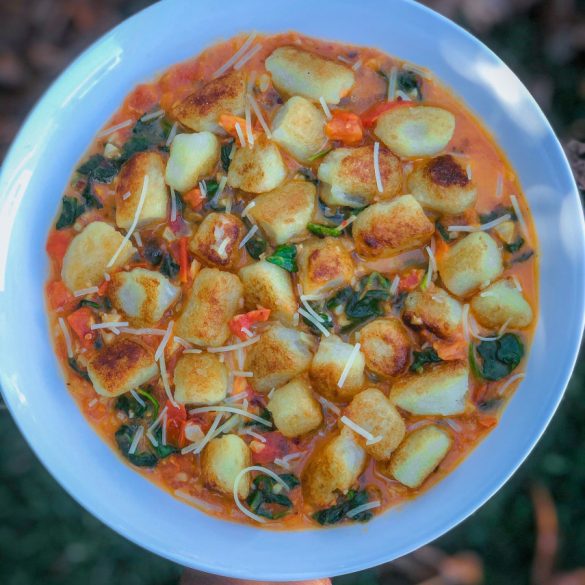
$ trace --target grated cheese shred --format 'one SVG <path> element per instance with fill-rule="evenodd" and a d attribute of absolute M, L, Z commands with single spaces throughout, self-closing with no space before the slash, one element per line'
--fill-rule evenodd
<path fill-rule="evenodd" d="M 249 418 L 268 427 L 272 427 L 273 426 L 271 422 L 265 419 L 251 413 L 246 410 L 231 406 L 219 405 L 214 406 L 210 406 L 198 407 L 190 410 L 188 414 L 195 414 L 207 412 L 227 412 Z"/>
<path fill-rule="evenodd" d="M 339 388 L 342 388 L 344 384 L 354 362 L 359 352 L 361 347 L 360 343 L 356 343 L 350 355 L 342 373 L 337 384 Z"/>
<path fill-rule="evenodd" d="M 312 323 L 325 337 L 329 337 L 330 333 L 325 327 L 308 312 L 303 309 L 304 308 L 298 307 L 298 313 L 304 317 Z"/>
<path fill-rule="evenodd" d="M 331 120 L 332 116 L 329 108 L 324 98 L 322 96 L 318 99 L 321 105 L 327 119 L 327 120 Z"/>
<path fill-rule="evenodd" d="M 220 76 L 224 73 L 246 52 L 253 42 L 257 35 L 257 31 L 253 31 L 239 49 L 224 64 L 216 70 L 212 77 L 215 79 Z"/>
<path fill-rule="evenodd" d="M 373 501 L 361 505 L 349 510 L 346 514 L 347 518 L 352 518 L 363 512 L 371 510 L 377 508 L 381 506 L 381 501 Z"/>
<path fill-rule="evenodd" d="M 73 354 L 72 345 L 70 334 L 66 324 L 63 318 L 59 316 L 58 322 L 62 332 L 65 342 L 67 353 L 69 359 L 73 358 Z"/>
<path fill-rule="evenodd" d="M 258 226 L 257 225 L 253 225 L 250 229 L 246 235 L 241 241 L 238 247 L 240 249 L 242 249 L 246 244 L 254 235 L 258 230 Z"/>
<path fill-rule="evenodd" d="M 374 167 L 376 183 L 378 192 L 383 193 L 383 187 L 380 169 L 379 162 L 379 155 L 380 143 L 376 141 L 374 145 Z"/>

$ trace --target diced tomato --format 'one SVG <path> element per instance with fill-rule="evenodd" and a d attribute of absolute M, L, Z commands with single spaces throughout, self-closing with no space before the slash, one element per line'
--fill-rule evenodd
<path fill-rule="evenodd" d="M 219 123 L 226 132 L 236 139 L 240 138 L 236 129 L 236 124 L 239 124 L 240 129 L 245 136 L 246 126 L 246 120 L 243 118 L 229 114 L 221 114 L 219 118 Z"/>
<path fill-rule="evenodd" d="M 326 123 L 325 130 L 325 134 L 332 140 L 340 141 L 344 144 L 349 145 L 355 144 L 361 141 L 363 137 L 363 131 L 361 118 L 356 114 L 351 112 L 340 110 L 332 112 L 332 118 Z"/>
<path fill-rule="evenodd" d="M 417 288 L 421 282 L 425 273 L 425 271 L 421 269 L 412 269 L 401 276 L 400 281 L 398 288 L 398 293 L 409 292 Z"/>
<path fill-rule="evenodd" d="M 142 84 L 137 86 L 135 90 L 129 96 L 127 104 L 129 108 L 140 114 L 147 112 L 159 103 L 159 92 L 156 86 L 148 84 Z"/>
<path fill-rule="evenodd" d="M 440 358 L 445 361 L 457 360 L 466 358 L 468 350 L 468 345 L 464 338 L 460 338 L 454 341 L 435 340 L 432 344 Z"/>
<path fill-rule="evenodd" d="M 186 443 L 185 434 L 185 427 L 187 419 L 187 414 L 185 406 L 183 405 L 174 406 L 169 400 L 166 404 L 167 410 L 166 439 L 168 443 L 181 447 Z"/>
<path fill-rule="evenodd" d="M 275 458 L 281 458 L 288 453 L 288 440 L 279 432 L 270 432 L 268 433 L 261 433 L 266 440 L 263 449 L 257 452 L 252 452 L 252 458 L 254 462 L 263 465 L 273 462 Z"/>
<path fill-rule="evenodd" d="M 99 285 L 98 290 L 98 295 L 104 297 L 107 293 L 107 292 L 109 285 L 109 281 L 105 280 Z"/>
<path fill-rule="evenodd" d="M 373 126 L 381 115 L 388 111 L 397 107 L 404 107 L 410 103 L 406 101 L 388 101 L 386 102 L 378 103 L 374 105 L 361 115 L 361 120 L 364 127 L 369 128 Z"/>
<path fill-rule="evenodd" d="M 486 428 L 491 428 L 497 425 L 498 421 L 498 417 L 485 415 L 480 417 L 479 416 L 478 421 L 480 425 Z"/>
<path fill-rule="evenodd" d="M 47 294 L 51 308 L 56 309 L 64 306 L 75 299 L 69 291 L 65 284 L 61 281 L 52 281 L 47 286 Z"/>
<path fill-rule="evenodd" d="M 443 257 L 445 253 L 449 250 L 449 245 L 441 238 L 436 236 L 435 241 L 435 258 L 438 260 Z"/>
<path fill-rule="evenodd" d="M 67 318 L 68 323 L 79 339 L 84 347 L 88 348 L 92 346 L 97 336 L 97 332 L 91 329 L 91 326 L 94 321 L 93 314 L 90 308 L 86 307 L 81 307 L 69 315 Z"/>
<path fill-rule="evenodd" d="M 250 327 L 256 323 L 268 321 L 271 311 L 272 310 L 260 307 L 259 309 L 251 311 L 247 313 L 237 315 L 229 321 L 229 327 L 233 334 L 237 336 L 240 340 L 244 340 L 248 338 L 248 336 L 243 329 L 247 329 L 250 330 Z"/>
<path fill-rule="evenodd" d="M 60 262 L 62 261 L 64 256 L 73 237 L 71 230 L 54 230 L 49 236 L 46 246 L 46 250 L 52 258 Z"/>
<path fill-rule="evenodd" d="M 196 187 L 187 192 L 183 196 L 183 200 L 191 206 L 195 210 L 199 210 L 202 206 L 205 199 L 201 192 L 199 188 Z"/>
<path fill-rule="evenodd" d="M 188 281 L 188 276 L 189 266 L 187 246 L 188 244 L 188 237 L 184 237 L 179 240 L 179 255 L 180 277 L 180 282 L 185 283 Z"/>

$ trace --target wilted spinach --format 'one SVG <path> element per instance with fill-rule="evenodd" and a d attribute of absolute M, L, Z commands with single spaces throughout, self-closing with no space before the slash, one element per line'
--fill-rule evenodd
<path fill-rule="evenodd" d="M 221 162 L 223 170 L 226 172 L 228 171 L 231 163 L 230 154 L 234 144 L 233 140 L 221 146 Z"/>
<path fill-rule="evenodd" d="M 90 378 L 86 370 L 85 370 L 80 366 L 79 365 L 75 358 L 71 357 L 72 358 L 68 358 L 68 363 L 75 373 L 76 373 L 85 380 L 90 381 Z"/>
<path fill-rule="evenodd" d="M 78 166 L 77 172 L 82 175 L 88 177 L 88 181 L 93 180 L 100 183 L 110 183 L 118 173 L 119 169 L 119 164 L 114 160 L 106 158 L 100 154 L 96 154 L 91 156 L 88 160 L 79 167 Z"/>
<path fill-rule="evenodd" d="M 420 351 L 413 351 L 413 362 L 410 368 L 411 372 L 422 373 L 423 371 L 423 367 L 428 364 L 434 363 L 438 363 L 443 361 L 438 355 L 435 349 L 431 347 L 428 347 L 419 352 Z"/>
<path fill-rule="evenodd" d="M 441 237 L 445 242 L 449 242 L 453 239 L 449 233 L 449 232 L 445 226 L 438 220 L 435 223 L 436 229 L 439 234 Z"/>
<path fill-rule="evenodd" d="M 397 88 L 410 97 L 415 97 L 417 101 L 422 101 L 422 80 L 420 76 L 414 72 L 409 70 L 401 70 L 397 76 Z"/>
<path fill-rule="evenodd" d="M 78 217 L 79 217 L 85 212 L 85 208 L 76 197 L 72 197 L 64 196 L 62 200 L 62 210 L 56 224 L 56 229 L 59 230 L 73 225 Z"/>
<path fill-rule="evenodd" d="M 272 255 L 266 258 L 267 261 L 276 265 L 290 272 L 297 272 L 298 270 L 296 260 L 297 250 L 294 245 L 278 245 Z"/>
<path fill-rule="evenodd" d="M 155 467 L 159 459 L 155 453 L 147 451 L 137 452 L 130 454 L 129 451 L 135 435 L 139 428 L 139 425 L 123 425 L 115 432 L 115 439 L 118 446 L 123 455 L 134 465 L 138 467 Z"/>
<path fill-rule="evenodd" d="M 273 424 L 273 420 L 272 413 L 266 408 L 264 406 L 258 416 L 263 419 L 269 423 Z M 245 422 L 243 426 L 250 427 L 258 426 L 265 429 L 269 427 L 253 419 L 250 419 Z"/>
<path fill-rule="evenodd" d="M 480 224 L 486 224 L 507 214 L 510 214 L 511 218 L 510 221 L 518 221 L 515 213 L 513 207 L 507 207 L 501 204 L 499 204 L 490 212 L 486 214 L 479 214 Z"/>
<path fill-rule="evenodd" d="M 482 341 L 477 347 L 477 352 L 481 359 L 481 368 L 476 362 L 475 366 L 481 377 L 487 380 L 495 381 L 505 377 L 511 373 L 519 364 L 524 354 L 524 347 L 520 339 L 516 334 L 508 333 L 498 339 L 490 341 Z"/>
<path fill-rule="evenodd" d="M 518 239 L 508 244 L 509 243 L 504 243 L 504 249 L 509 252 L 511 253 L 515 253 L 517 251 L 524 245 L 525 241 L 522 237 L 518 237 Z"/>
<path fill-rule="evenodd" d="M 307 226 L 308 231 L 320 237 L 327 237 L 325 236 L 338 237 L 343 234 L 343 229 L 339 227 L 326 226 L 324 225 L 313 223 L 308 223 Z"/>
<path fill-rule="evenodd" d="M 329 525 L 338 523 L 346 519 L 353 521 L 364 522 L 368 521 L 373 517 L 373 513 L 369 511 L 364 511 L 350 518 L 346 515 L 351 510 L 368 502 L 369 496 L 366 490 L 356 491 L 351 489 L 346 496 L 340 496 L 337 503 L 333 506 L 317 512 L 312 515 L 312 518 L 321 525 Z"/>
<path fill-rule="evenodd" d="M 160 272 L 164 275 L 171 279 L 173 279 L 178 275 L 180 270 L 180 266 L 174 259 L 172 255 L 168 252 L 163 252 L 160 268 Z"/>
<path fill-rule="evenodd" d="M 246 502 L 252 511 L 258 515 L 274 520 L 285 516 L 293 506 L 293 504 L 289 497 L 283 493 L 275 493 L 275 486 L 280 486 L 275 479 L 267 475 L 257 475 L 252 482 L 252 489 L 246 500 Z M 278 476 L 286 483 L 290 491 L 300 484 L 298 478 L 292 474 L 283 474 Z"/>
<path fill-rule="evenodd" d="M 509 263 L 512 264 L 510 265 L 524 262 L 528 260 L 534 255 L 534 251 L 533 250 L 529 250 L 511 259 Z"/>

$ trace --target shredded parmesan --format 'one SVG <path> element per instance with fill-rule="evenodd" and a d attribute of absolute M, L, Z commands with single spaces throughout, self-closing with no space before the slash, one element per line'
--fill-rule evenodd
<path fill-rule="evenodd" d="M 224 73 L 246 52 L 253 42 L 257 35 L 257 31 L 253 31 L 242 45 L 238 51 L 231 57 L 218 69 L 217 69 L 213 75 L 214 79 L 220 76 Z"/>
<path fill-rule="evenodd" d="M 337 58 L 338 60 L 349 65 L 352 65 L 352 60 L 342 55 L 337 56 Z"/>
<path fill-rule="evenodd" d="M 158 361 L 163 354 L 164 356 L 164 351 L 172 333 L 174 322 L 172 319 L 168 324 L 167 328 L 163 337 L 155 353 L 154 360 Z"/>
<path fill-rule="evenodd" d="M 108 282 L 112 279 L 111 278 L 110 275 L 106 272 L 104 274 L 104 280 Z"/>
<path fill-rule="evenodd" d="M 72 345 L 70 334 L 66 324 L 63 318 L 59 316 L 58 322 L 62 332 L 65 341 L 67 352 L 68 358 L 73 358 L 73 354 Z"/>
<path fill-rule="evenodd" d="M 129 230 L 123 239 L 120 245 L 108 263 L 106 267 L 109 268 L 113 265 L 121 252 L 129 241 L 132 234 L 136 228 L 143 208 L 149 183 L 149 176 L 145 174 L 142 189 L 139 201 L 136 210 L 135 216 Z"/>
<path fill-rule="evenodd" d="M 224 346 L 218 347 L 210 347 L 206 348 L 209 353 L 217 353 L 233 351 L 242 348 L 246 347 L 255 343 L 259 341 L 261 337 L 257 336 L 256 337 L 246 340 L 242 342 Z"/>
<path fill-rule="evenodd" d="M 250 105 L 248 100 L 246 100 L 245 107 L 246 135 L 247 141 L 250 147 L 254 147 L 254 137 L 252 129 L 252 122 L 251 118 Z"/>
<path fill-rule="evenodd" d="M 165 406 L 159 414 L 157 418 L 148 429 L 146 433 L 147 437 L 154 446 L 158 446 L 158 442 L 154 436 L 154 432 L 158 427 L 161 423 L 167 412 L 168 408 Z"/>
<path fill-rule="evenodd" d="M 291 468 L 288 462 L 283 459 L 279 458 L 275 458 L 274 460 L 274 464 L 279 465 L 277 466 L 281 467 L 286 470 L 290 470 Z"/>
<path fill-rule="evenodd" d="M 247 397 L 247 391 L 244 391 L 234 395 L 227 397 L 224 402 L 229 403 L 237 402 Z"/>
<path fill-rule="evenodd" d="M 87 295 L 97 293 L 99 290 L 97 286 L 93 286 L 83 289 L 81 289 L 74 291 L 74 297 L 78 297 Z"/>
<path fill-rule="evenodd" d="M 168 415 L 166 412 L 163 418 L 161 428 L 162 426 L 161 439 L 162 445 L 166 445 L 167 443 L 167 431 Z"/>
<path fill-rule="evenodd" d="M 242 432 L 243 434 L 247 434 L 264 443 L 266 443 L 267 439 L 262 435 L 248 428 L 244 428 Z"/>
<path fill-rule="evenodd" d="M 222 176 L 219 182 L 217 191 L 214 196 L 211 203 L 212 203 L 212 207 L 216 207 L 218 202 L 219 202 L 224 190 L 227 183 L 227 176 Z"/>
<path fill-rule="evenodd" d="M 88 407 L 91 408 L 92 408 L 98 403 L 98 399 L 97 398 L 93 398 L 88 404 Z"/>
<path fill-rule="evenodd" d="M 396 87 L 397 77 L 397 67 L 392 67 L 390 75 L 388 79 L 388 84 L 387 101 L 393 101 L 395 98 Z"/>
<path fill-rule="evenodd" d="M 349 217 L 341 222 L 338 227 L 341 231 L 347 227 L 351 224 L 357 219 L 357 215 L 350 215 Z"/>
<path fill-rule="evenodd" d="M 321 105 L 327 119 L 327 120 L 331 120 L 332 116 L 329 108 L 324 98 L 322 96 L 318 99 Z"/>
<path fill-rule="evenodd" d="M 237 70 L 241 69 L 245 64 L 249 61 L 261 50 L 262 46 L 261 44 L 258 44 L 245 55 L 234 65 L 234 69 Z"/>
<path fill-rule="evenodd" d="M 174 491 L 175 495 L 185 501 L 199 508 L 202 508 L 211 511 L 219 511 L 219 508 L 208 503 L 208 502 L 195 497 L 181 490 L 178 489 Z"/>
<path fill-rule="evenodd" d="M 266 135 L 269 139 L 273 138 L 269 127 L 259 106 L 253 95 L 249 93 L 248 99 L 256 116 Z"/>
<path fill-rule="evenodd" d="M 177 343 L 183 347 L 187 349 L 191 349 L 192 347 L 190 343 L 184 339 L 178 336 L 173 336 L 173 341 Z M 199 353 L 201 353 L 201 350 L 199 350 Z"/>
<path fill-rule="evenodd" d="M 511 384 L 520 379 L 522 379 L 526 377 L 526 373 L 519 373 L 509 378 L 498 390 L 498 395 L 502 396 Z"/>
<path fill-rule="evenodd" d="M 144 122 L 150 121 L 162 117 L 165 113 L 165 111 L 161 109 L 158 110 L 149 114 L 146 114 L 141 117 L 141 121 Z"/>
<path fill-rule="evenodd" d="M 347 426 L 355 432 L 360 435 L 366 439 L 368 443 L 372 442 L 376 439 L 371 433 L 344 415 L 340 418 L 341 422 Z"/>
<path fill-rule="evenodd" d="M 165 335 L 166 331 L 162 329 L 146 328 L 137 328 L 123 327 L 122 332 L 137 335 L 155 335 L 159 336 L 161 335 Z M 120 327 L 120 322 L 116 324 Z"/>
<path fill-rule="evenodd" d="M 398 97 L 401 98 L 402 101 L 412 101 L 410 97 L 403 91 L 401 90 L 397 90 L 395 93 L 397 98 Z"/>
<path fill-rule="evenodd" d="M 130 392 L 131 394 L 138 403 L 143 407 L 144 407 L 147 405 L 137 392 L 133 389 Z"/>
<path fill-rule="evenodd" d="M 176 193 L 173 187 L 170 187 L 171 201 L 171 209 L 170 218 L 171 222 L 175 222 L 177 218 L 177 200 Z"/>
<path fill-rule="evenodd" d="M 165 144 L 168 148 L 171 145 L 174 139 L 177 134 L 178 127 L 178 123 L 176 121 L 171 128 Z"/>
<path fill-rule="evenodd" d="M 497 198 L 501 198 L 503 194 L 503 177 L 501 173 L 498 173 L 497 177 L 496 186 L 496 196 Z"/>
<path fill-rule="evenodd" d="M 205 181 L 201 180 L 198 184 L 200 190 L 203 197 L 207 198 L 207 187 Z"/>
<path fill-rule="evenodd" d="M 518 201 L 516 195 L 510 195 L 510 199 L 522 231 L 528 243 L 530 243 L 530 236 L 526 222 L 523 215 Z"/>
<path fill-rule="evenodd" d="M 247 328 L 245 327 L 241 327 L 241 332 L 245 334 L 248 338 L 250 338 L 254 336 L 254 333 Z"/>
<path fill-rule="evenodd" d="M 395 296 L 398 290 L 398 288 L 400 284 L 400 277 L 399 275 L 395 275 L 390 287 L 389 292 L 391 296 Z"/>
<path fill-rule="evenodd" d="M 220 243 L 217 247 L 216 250 L 219 256 L 223 259 L 227 258 L 227 246 L 228 246 L 230 242 L 230 238 L 229 237 L 225 237 Z"/>
<path fill-rule="evenodd" d="M 241 146 L 243 147 L 246 145 L 246 141 L 241 127 L 239 122 L 235 122 L 235 129 Z"/>
<path fill-rule="evenodd" d="M 300 295 L 300 299 L 302 303 L 305 307 L 308 313 L 309 312 L 312 316 L 312 317 L 321 323 L 323 323 L 324 319 L 313 310 L 308 301 L 309 299 L 304 295 Z"/>
<path fill-rule="evenodd" d="M 122 200 L 127 200 L 131 195 L 131 191 L 128 191 L 122 195 Z"/>
<path fill-rule="evenodd" d="M 379 163 L 379 152 L 380 146 L 379 142 L 375 142 L 374 147 L 374 168 L 377 188 L 379 193 L 383 193 L 383 187 L 380 170 Z"/>
<path fill-rule="evenodd" d="M 289 490 L 288 484 L 273 471 L 263 466 L 252 466 L 242 469 L 235 478 L 233 489 L 233 494 L 236 505 L 244 514 L 260 523 L 265 523 L 267 519 L 253 513 L 242 504 L 239 498 L 238 490 L 240 482 L 246 474 L 252 471 L 256 471 L 261 472 L 269 476 L 273 479 L 285 489 Z"/>
<path fill-rule="evenodd" d="M 298 307 L 298 313 L 314 324 L 317 329 L 326 337 L 329 337 L 330 333 L 327 329 L 308 312 L 303 309 L 304 308 Z"/>
<path fill-rule="evenodd" d="M 511 319 L 506 320 L 502 325 L 499 330 L 496 336 L 489 337 L 485 337 L 478 334 L 474 326 L 475 321 L 472 319 L 470 323 L 470 329 L 473 336 L 482 341 L 495 341 L 501 338 L 504 334 L 511 320 Z"/>
<path fill-rule="evenodd" d="M 486 231 L 493 228 L 500 224 L 510 220 L 511 218 L 511 214 L 506 214 L 502 216 L 484 224 L 477 226 L 448 226 L 446 230 L 453 232 L 473 232 Z"/>
<path fill-rule="evenodd" d="M 131 444 L 128 450 L 128 454 L 132 455 L 133 454 L 135 453 L 139 443 L 144 433 L 144 428 L 140 425 L 134 436 Z"/>
<path fill-rule="evenodd" d="M 200 354 L 204 351 L 203 350 L 195 348 L 191 348 L 189 349 L 185 349 L 183 353 L 188 354 Z"/>
<path fill-rule="evenodd" d="M 362 64 L 361 60 L 357 60 L 352 67 L 352 70 L 356 71 L 359 70 Z"/>
<path fill-rule="evenodd" d="M 354 362 L 359 352 L 361 346 L 360 343 L 356 343 L 350 355 L 342 373 L 337 384 L 339 388 L 342 388 Z"/>
<path fill-rule="evenodd" d="M 163 353 L 158 361 L 160 369 L 161 377 L 166 394 L 169 400 L 173 405 L 173 406 L 178 407 L 178 405 L 173 396 L 171 390 L 168 377 L 164 355 Z"/>
<path fill-rule="evenodd" d="M 299 322 L 299 316 L 298 312 L 295 312 L 293 316 L 293 318 L 292 323 L 294 327 L 298 326 Z"/>
<path fill-rule="evenodd" d="M 107 136 L 116 132 L 121 129 L 125 128 L 135 123 L 130 119 L 108 128 L 97 134 L 96 138 L 101 138 Z"/>
<path fill-rule="evenodd" d="M 520 282 L 517 276 L 516 275 L 512 275 L 512 279 L 517 290 L 520 292 L 523 290 Z"/>
<path fill-rule="evenodd" d="M 462 428 L 460 424 L 454 420 L 447 418 L 448 419 L 444 419 L 444 422 L 457 433 L 461 432 Z"/>
<path fill-rule="evenodd" d="M 485 292 L 481 292 L 479 296 L 481 297 L 485 297 L 496 296 L 496 294 L 492 291 L 483 291 Z"/>
<path fill-rule="evenodd" d="M 246 235 L 241 241 L 238 247 L 239 249 L 243 248 L 246 244 L 254 235 L 258 230 L 258 226 L 257 225 L 253 225 Z"/>
<path fill-rule="evenodd" d="M 206 412 L 229 412 L 233 414 L 237 414 L 254 420 L 259 423 L 272 428 L 272 423 L 269 421 L 245 410 L 231 406 L 216 405 L 218 406 L 212 406 L 198 407 L 189 411 L 189 414 L 194 414 Z"/>
<path fill-rule="evenodd" d="M 469 321 L 468 323 L 469 315 L 469 304 L 464 304 L 462 311 L 462 322 L 464 338 L 466 342 L 470 342 L 469 325 Z"/>
<path fill-rule="evenodd" d="M 118 322 L 114 321 L 110 321 L 112 322 L 93 323 L 90 327 L 91 330 L 104 329 L 119 327 L 125 327 L 129 325 L 129 322 L 120 321 Z"/>
<path fill-rule="evenodd" d="M 214 438 L 214 434 L 223 416 L 223 413 L 218 413 L 208 431 L 202 440 L 198 443 L 194 443 L 186 447 L 181 450 L 181 454 L 186 454 L 192 452 L 196 454 L 200 453 L 208 442 Z"/>
<path fill-rule="evenodd" d="M 341 414 L 341 410 L 334 404 L 323 397 L 321 396 L 317 396 L 317 400 L 323 405 L 323 407 L 337 415 Z"/>
<path fill-rule="evenodd" d="M 241 213 L 242 218 L 246 217 L 248 213 L 256 204 L 255 200 L 252 200 L 245 206 Z"/>
<path fill-rule="evenodd" d="M 142 247 L 142 240 L 139 232 L 137 231 L 135 231 L 133 235 L 138 246 L 141 247 Z"/>
<path fill-rule="evenodd" d="M 237 370 L 233 370 L 232 372 L 234 376 L 239 377 L 248 378 L 253 377 L 253 372 L 247 371 Z"/>
<path fill-rule="evenodd" d="M 346 514 L 347 518 L 352 518 L 358 515 L 363 512 L 380 507 L 382 503 L 379 501 L 373 501 L 361 505 L 349 510 Z"/>

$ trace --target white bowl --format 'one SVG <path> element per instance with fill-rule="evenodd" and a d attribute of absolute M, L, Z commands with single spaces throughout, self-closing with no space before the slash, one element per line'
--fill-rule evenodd
<path fill-rule="evenodd" d="M 438 537 L 478 508 L 509 478 L 538 440 L 559 403 L 576 359 L 583 326 L 585 287 L 585 252 L 583 214 L 571 172 L 557 139 L 532 97 L 510 70 L 482 44 L 460 28 L 421 5 L 405 1 L 352 0 L 276 2 L 223 0 L 217 3 L 170 0 L 148 8 L 104 36 L 73 63 L 41 99 L 19 133 L 3 166 L 0 187 L 0 379 L 8 406 L 19 427 L 42 462 L 72 496 L 114 530 L 147 549 L 182 564 L 205 571 L 244 578 L 290 580 L 337 575 L 363 569 L 396 558 Z M 268 531 L 213 519 L 171 497 L 124 464 L 92 430 L 69 395 L 51 346 L 43 300 L 47 264 L 44 241 L 72 169 L 95 135 L 133 87 L 176 62 L 192 56 L 218 39 L 251 29 L 272 33 L 292 29 L 314 36 L 373 46 L 431 69 L 463 98 L 487 125 L 517 170 L 536 221 L 540 242 L 540 319 L 527 366 L 527 377 L 506 409 L 500 424 L 454 472 L 422 496 L 363 525 L 285 533 Z"/>

